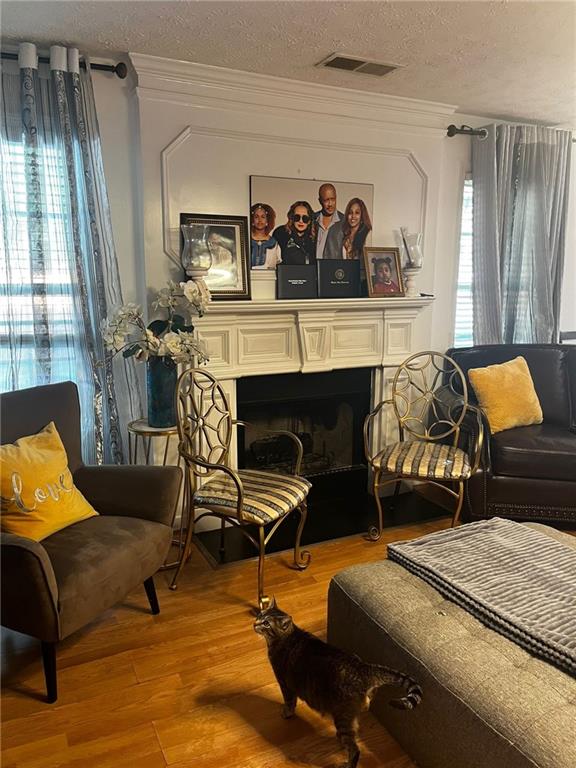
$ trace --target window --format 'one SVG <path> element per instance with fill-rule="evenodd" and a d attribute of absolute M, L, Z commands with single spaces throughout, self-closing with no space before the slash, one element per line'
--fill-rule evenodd
<path fill-rule="evenodd" d="M 473 224 L 472 208 L 473 204 L 473 184 L 471 179 L 466 179 L 464 183 L 461 224 L 458 279 L 454 336 L 454 347 L 472 346 L 474 342 L 473 333 L 473 297 L 472 292 L 473 270 L 472 252 Z"/>
<path fill-rule="evenodd" d="M 0 218 L 3 237 L 0 241 L 0 390 L 5 391 L 71 379 L 78 380 L 78 362 L 75 354 L 78 332 L 75 321 L 73 286 L 70 271 L 70 244 L 68 232 L 68 218 L 66 169 L 61 151 L 52 146 L 44 146 L 39 153 L 40 161 L 35 178 L 37 185 L 34 191 L 27 182 L 24 144 L 6 140 L 2 148 L 2 163 L 6 172 L 2 174 L 0 196 L 3 202 Z M 36 190 L 41 201 L 38 218 L 31 219 L 30 196 Z"/>

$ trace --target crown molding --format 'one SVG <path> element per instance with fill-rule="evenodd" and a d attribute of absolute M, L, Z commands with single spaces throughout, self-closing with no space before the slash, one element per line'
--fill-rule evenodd
<path fill-rule="evenodd" d="M 357 121 L 365 119 L 382 124 L 390 123 L 445 131 L 446 125 L 455 112 L 456 106 L 439 103 L 304 82 L 206 65 L 151 56 L 143 54 L 129 53 L 130 59 L 137 76 L 138 93 L 142 97 L 161 98 L 168 101 L 172 98 L 179 103 L 189 97 L 203 101 L 207 100 L 238 104 L 246 111 L 252 107 L 279 109 L 318 115 L 326 119 L 331 117 L 352 118 Z"/>

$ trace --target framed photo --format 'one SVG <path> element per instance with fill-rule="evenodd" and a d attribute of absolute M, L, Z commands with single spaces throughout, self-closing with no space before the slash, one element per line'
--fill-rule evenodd
<path fill-rule="evenodd" d="M 404 296 L 404 288 L 400 261 L 399 248 L 390 247 L 364 247 L 364 254 L 365 267 L 369 297 L 388 296 Z"/>
<path fill-rule="evenodd" d="M 278 264 L 312 264 L 321 259 L 358 259 L 363 265 L 363 248 L 372 241 L 374 185 L 350 181 L 337 181 L 333 179 L 313 179 L 270 177 L 250 175 L 250 264 L 252 270 L 274 270 Z"/>
<path fill-rule="evenodd" d="M 211 256 L 211 265 L 204 281 L 211 292 L 212 300 L 250 299 L 248 224 L 246 217 L 188 213 L 180 213 L 180 224 L 190 224 L 194 226 L 194 236 L 192 240 L 192 251 L 201 257 Z"/>

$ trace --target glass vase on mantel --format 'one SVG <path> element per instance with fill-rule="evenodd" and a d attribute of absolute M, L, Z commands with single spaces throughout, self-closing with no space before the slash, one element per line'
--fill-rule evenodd
<path fill-rule="evenodd" d="M 150 356 L 146 362 L 147 374 L 148 423 L 151 428 L 163 428 L 175 426 L 176 422 L 175 394 L 177 379 L 177 365 L 171 357 L 165 356 Z"/>
<path fill-rule="evenodd" d="M 209 230 L 208 226 L 195 224 L 182 224 L 181 229 L 183 241 L 181 256 L 181 262 L 185 272 L 188 277 L 196 281 L 202 280 L 208 273 L 212 264 L 212 257 L 208 244 L 208 234 Z"/>

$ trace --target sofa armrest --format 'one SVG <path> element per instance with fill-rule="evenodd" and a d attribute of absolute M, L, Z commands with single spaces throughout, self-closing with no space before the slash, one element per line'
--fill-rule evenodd
<path fill-rule="evenodd" d="M 58 589 L 55 574 L 48 554 L 41 543 L 18 535 L 1 532 L 0 537 L 0 550 L 2 579 L 1 592 L 2 625 L 45 641 L 56 642 L 59 638 Z"/>
<path fill-rule="evenodd" d="M 99 514 L 136 517 L 172 526 L 180 491 L 182 472 L 180 468 L 175 466 L 105 465 L 99 466 L 83 466 L 74 473 L 74 483 Z"/>

